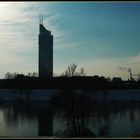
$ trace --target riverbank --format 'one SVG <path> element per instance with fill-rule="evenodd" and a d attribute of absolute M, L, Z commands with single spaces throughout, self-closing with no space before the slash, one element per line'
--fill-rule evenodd
<path fill-rule="evenodd" d="M 140 89 L 140 82 L 136 81 L 129 81 L 115 80 L 109 81 L 103 77 L 94 77 L 96 76 L 91 77 L 85 76 L 87 77 L 55 77 L 42 80 L 38 78 L 26 78 L 8 79 L 1 79 L 0 82 L 0 89 L 99 89 L 117 89 Z"/>

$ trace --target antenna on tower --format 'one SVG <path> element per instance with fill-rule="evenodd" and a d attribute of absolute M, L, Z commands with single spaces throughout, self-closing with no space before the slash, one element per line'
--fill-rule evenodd
<path fill-rule="evenodd" d="M 39 24 L 42 25 L 43 25 L 43 14 L 39 13 Z"/>
<path fill-rule="evenodd" d="M 43 13 L 42 15 L 42 26 L 43 24 Z"/>
<path fill-rule="evenodd" d="M 41 13 L 39 13 L 39 24 L 41 24 Z"/>

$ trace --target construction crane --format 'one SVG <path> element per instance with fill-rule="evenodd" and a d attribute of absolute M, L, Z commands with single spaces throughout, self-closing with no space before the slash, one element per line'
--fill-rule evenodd
<path fill-rule="evenodd" d="M 132 71 L 130 67 L 129 68 L 123 67 L 118 67 L 118 69 L 120 69 L 122 71 L 127 71 L 128 72 L 130 76 L 130 80 L 133 81 L 135 79 L 132 77 L 138 77 L 139 81 L 140 79 L 140 73 L 138 74 L 132 74 Z"/>
<path fill-rule="evenodd" d="M 132 73 L 131 68 L 128 68 L 127 72 L 128 71 L 130 75 L 130 80 L 133 81 Z"/>

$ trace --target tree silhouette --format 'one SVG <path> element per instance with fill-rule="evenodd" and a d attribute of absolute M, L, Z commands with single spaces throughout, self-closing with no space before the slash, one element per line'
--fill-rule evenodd
<path fill-rule="evenodd" d="M 77 66 L 74 62 L 73 64 L 69 65 L 67 69 L 66 71 L 65 69 L 65 75 L 69 77 L 70 77 L 74 76 Z"/>
<path fill-rule="evenodd" d="M 18 73 L 14 72 L 14 73 L 7 72 L 5 75 L 5 79 L 15 79 L 17 77 Z"/>
<path fill-rule="evenodd" d="M 76 72 L 77 65 L 74 63 L 73 63 L 69 65 L 68 66 L 64 73 L 61 74 L 61 76 L 71 77 L 76 76 L 86 76 L 85 69 L 84 68 L 80 68 L 80 72 Z"/>
<path fill-rule="evenodd" d="M 22 74 L 16 73 L 18 72 L 10 73 L 12 72 L 7 72 L 4 77 L 4 79 L 13 79 L 20 78 L 21 79 L 27 77 L 38 77 L 38 73 L 36 72 L 28 72 L 28 74 L 27 75 L 20 73 Z"/>
<path fill-rule="evenodd" d="M 70 90 L 66 89 L 61 89 L 53 98 L 52 96 L 51 102 L 57 109 L 63 112 L 65 119 L 66 117 L 68 129 L 65 131 L 68 135 L 69 136 L 95 136 L 93 132 L 88 128 L 89 122 L 89 118 L 91 117 L 93 108 L 92 109 L 92 104 L 95 99 L 95 95 L 92 91 L 84 90 L 73 90 L 75 89 Z M 64 76 L 70 77 L 77 76 L 85 76 L 86 74 L 84 68 L 82 68 L 81 67 L 80 72 L 76 72 L 77 65 L 74 63 L 70 65 L 69 65 L 65 72 Z"/>
<path fill-rule="evenodd" d="M 28 72 L 27 76 L 32 77 L 38 77 L 38 73 L 36 72 Z"/>
<path fill-rule="evenodd" d="M 86 69 L 82 68 L 80 70 L 80 76 L 86 76 L 85 70 Z"/>
<path fill-rule="evenodd" d="M 74 137 L 78 136 L 82 137 L 87 136 L 95 136 L 94 132 L 91 131 L 89 127 L 90 122 L 90 118 L 94 117 L 93 116 L 93 105 L 95 98 L 93 91 L 87 90 L 60 90 L 53 98 L 52 96 L 51 102 L 57 109 L 58 111 L 63 113 L 63 116 L 66 121 L 67 128 L 65 132 L 65 135 L 70 136 L 74 136 Z"/>

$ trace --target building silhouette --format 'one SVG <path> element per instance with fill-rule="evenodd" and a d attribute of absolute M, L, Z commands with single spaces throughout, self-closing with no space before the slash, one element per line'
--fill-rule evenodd
<path fill-rule="evenodd" d="M 38 123 L 38 136 L 53 136 L 53 110 L 52 112 L 51 108 L 45 108 L 41 107 L 43 108 L 39 110 Z"/>
<path fill-rule="evenodd" d="M 41 20 L 40 18 L 39 29 L 39 78 L 42 79 L 46 79 L 52 77 L 53 77 L 53 35 L 51 35 L 51 31 L 49 31 L 44 27 L 43 22 L 43 16 Z"/>

